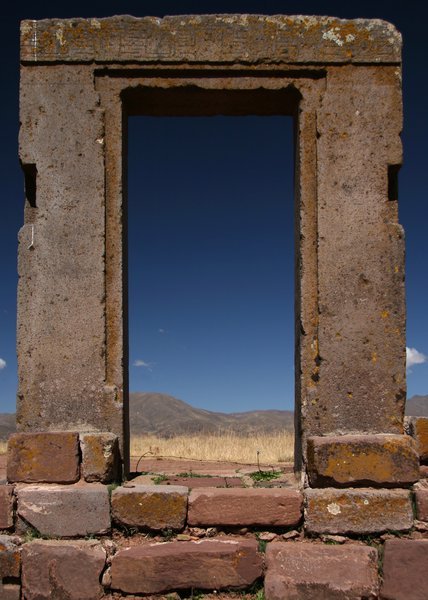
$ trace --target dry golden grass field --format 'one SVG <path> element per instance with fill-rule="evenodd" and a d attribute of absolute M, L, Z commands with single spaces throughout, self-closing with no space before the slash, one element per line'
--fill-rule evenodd
<path fill-rule="evenodd" d="M 165 439 L 152 435 L 131 436 L 131 455 L 136 456 L 180 458 L 244 463 L 253 464 L 259 459 L 261 463 L 292 462 L 294 453 L 294 437 L 291 432 L 275 433 L 262 433 L 249 436 L 239 436 L 235 433 L 226 432 L 217 434 L 202 434 L 182 435 Z"/>
<path fill-rule="evenodd" d="M 239 436 L 235 433 L 228 432 L 217 434 L 182 435 L 169 438 L 163 438 L 153 435 L 131 436 L 131 455 L 135 457 L 145 456 L 150 457 L 164 457 L 233 462 L 253 464 L 259 459 L 260 463 L 293 462 L 294 444 L 294 437 L 291 432 L 275 433 L 262 433 L 249 436 Z M 0 454 L 6 453 L 7 445 L 6 441 L 0 441 Z"/>

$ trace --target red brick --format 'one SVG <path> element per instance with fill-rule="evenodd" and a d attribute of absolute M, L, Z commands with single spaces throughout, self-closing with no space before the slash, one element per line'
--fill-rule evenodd
<path fill-rule="evenodd" d="M 324 488 L 322 489 L 305 489 L 306 506 L 305 511 L 305 527 L 308 532 L 315 533 L 346 534 L 344 533 L 361 534 L 376 533 L 388 530 L 409 530 L 413 524 L 413 512 L 410 492 L 406 490 L 370 489 L 352 489 L 340 490 L 333 488 Z"/>
<path fill-rule="evenodd" d="M 426 600 L 428 596 L 428 540 L 419 540 L 396 539 L 385 541 L 383 564 L 383 583 L 380 596 L 381 600 Z"/>
<path fill-rule="evenodd" d="M 254 489 L 222 489 L 212 488 L 191 491 L 189 498 L 188 525 L 205 526 L 296 526 L 302 518 L 302 495 L 297 491 L 284 488 Z"/>
<path fill-rule="evenodd" d="M 317 437 L 308 438 L 308 471 L 310 483 L 313 487 L 345 487 L 362 486 L 393 487 L 408 486 L 419 479 L 419 458 L 414 441 L 409 435 L 352 435 Z"/>
<path fill-rule="evenodd" d="M 81 541 L 37 540 L 24 545 L 22 556 L 22 583 L 25 600 L 50 600 L 54 598 L 72 600 L 96 600 L 102 597 L 103 591 L 100 584 L 100 576 L 105 564 L 106 554 L 100 543 L 95 541 Z"/>
<path fill-rule="evenodd" d="M 111 573 L 112 580 L 111 587 L 126 593 L 139 594 L 153 594 L 182 589 L 218 589 L 231 588 L 238 589 L 247 587 L 262 575 L 262 560 L 257 551 L 257 543 L 254 539 L 235 538 L 233 539 L 216 539 L 199 541 L 162 543 L 134 546 L 120 551 L 112 558 Z"/>
<path fill-rule="evenodd" d="M 107 487 L 101 484 L 72 485 L 68 486 L 52 485 L 32 485 L 18 487 L 17 491 L 18 501 L 17 514 L 43 535 L 54 537 L 74 537 L 106 533 L 110 528 L 110 505 Z"/>
<path fill-rule="evenodd" d="M 38 433 L 18 433 L 9 436 L 8 449 L 7 477 L 9 482 L 44 483 L 73 483 L 79 479 L 79 453 L 78 434 L 69 432 L 40 432 Z"/>
<path fill-rule="evenodd" d="M 376 597 L 378 590 L 378 557 L 376 549 L 365 546 L 354 544 L 348 544 L 341 546 L 331 546 L 320 544 L 273 542 L 267 546 L 266 557 L 265 596 L 266 600 L 313 600 L 317 599 L 354 600 Z"/>
<path fill-rule="evenodd" d="M 187 505 L 188 487 L 163 485 L 159 486 L 135 485 L 135 486 L 119 487 L 113 491 L 111 500 L 112 516 L 115 521 L 123 525 L 160 530 L 169 528 L 176 530 L 184 529 L 187 512 Z"/>
<path fill-rule="evenodd" d="M 0 485 L 0 530 L 5 529 L 10 529 L 13 525 L 13 514 L 14 498 L 13 494 L 14 486 L 12 485 Z"/>

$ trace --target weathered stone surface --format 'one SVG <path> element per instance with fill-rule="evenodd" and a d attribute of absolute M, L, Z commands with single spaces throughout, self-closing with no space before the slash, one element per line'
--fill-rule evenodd
<path fill-rule="evenodd" d="M 197 477 L 193 476 L 191 477 L 168 477 L 167 484 L 178 485 L 184 486 L 190 489 L 199 488 L 215 487 L 228 488 L 244 487 L 243 480 L 239 477 L 229 477 L 217 476 L 203 477 L 199 476 Z"/>
<path fill-rule="evenodd" d="M 69 432 L 42 432 L 40 433 L 19 433 L 13 434 L 9 437 L 8 448 L 7 477 L 10 482 L 31 482 L 74 483 L 79 479 L 79 457 L 78 434 Z"/>
<path fill-rule="evenodd" d="M 12 485 L 0 485 L 0 530 L 4 529 L 8 529 L 13 527 L 13 512 L 14 498 L 13 494 L 14 486 Z"/>
<path fill-rule="evenodd" d="M 192 542 L 176 542 L 135 546 L 120 551 L 113 557 L 111 566 L 112 588 L 128 593 L 152 594 L 187 588 L 206 589 L 242 588 L 252 584 L 262 573 L 262 560 L 257 551 L 257 544 L 255 540 L 233 538 L 235 539 L 217 539 Z"/>
<path fill-rule="evenodd" d="M 19 486 L 17 490 L 18 501 L 17 514 L 29 524 L 43 535 L 58 537 L 74 537 L 105 533 L 110 530 L 110 505 L 107 487 L 100 484 L 80 484 L 68 486 L 48 485 L 39 485 Z"/>
<path fill-rule="evenodd" d="M 19 539 L 14 536 L 0 535 L 0 578 L 12 577 L 17 578 L 20 576 L 21 560 L 21 549 L 19 543 Z"/>
<path fill-rule="evenodd" d="M 344 67 L 328 67 L 328 76 L 320 107 L 316 110 L 317 144 L 316 158 L 317 172 L 317 277 L 314 283 L 318 310 L 316 339 L 312 342 L 313 372 L 302 402 L 303 431 L 311 435 L 351 433 L 402 433 L 405 395 L 404 235 L 397 219 L 397 206 L 394 183 L 396 168 L 387 166 L 401 164 L 401 149 L 400 132 L 402 128 L 400 75 L 388 67 Z"/>
<path fill-rule="evenodd" d="M 162 19 L 149 17 L 143 18 L 123 16 L 100 19 L 83 19 L 24 21 L 21 25 L 21 60 L 31 62 L 44 61 L 147 62 L 189 63 L 196 62 L 249 63 L 267 64 L 271 63 L 378 62 L 400 62 L 401 37 L 392 25 L 378 20 L 343 20 L 331 17 L 236 15 L 222 15 L 169 16 Z"/>
<path fill-rule="evenodd" d="M 409 427 L 411 435 L 415 438 L 420 458 L 421 461 L 425 463 L 428 462 L 428 417 L 407 417 L 407 423 Z"/>
<path fill-rule="evenodd" d="M 37 540 L 24 545 L 22 559 L 22 584 L 25 600 L 50 600 L 54 598 L 72 600 L 96 600 L 102 597 L 103 591 L 100 582 L 100 576 L 105 564 L 106 554 L 100 543 L 93 541 L 66 542 L 55 540 Z"/>
<path fill-rule="evenodd" d="M 293 526 L 298 524 L 302 515 L 302 495 L 297 491 L 284 488 L 254 489 L 222 489 L 212 488 L 191 491 L 189 498 L 188 525 L 213 526 L 217 525 L 232 526 L 246 525 L 257 526 Z"/>
<path fill-rule="evenodd" d="M 0 596 L 1 600 L 20 600 L 21 596 L 21 589 L 20 585 L 16 584 L 2 584 L 0 579 Z"/>
<path fill-rule="evenodd" d="M 107 483 L 112 481 L 118 476 L 119 454 L 118 439 L 116 435 L 108 433 L 86 433 L 80 435 L 80 444 L 82 455 L 82 474 L 86 482 L 98 482 Z"/>
<path fill-rule="evenodd" d="M 339 490 L 333 488 L 307 489 L 305 493 L 305 527 L 309 533 L 325 533 L 338 534 L 351 533 L 360 534 L 380 532 L 388 530 L 407 530 L 411 528 L 413 523 L 413 512 L 410 492 L 403 490 L 395 490 L 355 489 Z"/>
<path fill-rule="evenodd" d="M 133 487 L 119 487 L 114 490 L 111 497 L 112 517 L 118 523 L 131 526 L 160 530 L 168 528 L 178 530 L 184 528 L 187 512 L 187 506 L 188 488 L 181 486 L 174 486 L 162 485 L 158 486 L 142 485 L 137 485 Z"/>
<path fill-rule="evenodd" d="M 415 491 L 416 508 L 417 514 L 417 519 L 424 521 L 428 521 L 428 489 L 419 489 Z"/>
<path fill-rule="evenodd" d="M 315 487 L 347 487 L 362 486 L 393 487 L 408 486 L 419 479 L 419 458 L 413 440 L 409 435 L 352 435 L 317 437 L 312 437 L 308 439 L 307 459 L 310 484 Z"/>
<path fill-rule="evenodd" d="M 415 540 L 396 539 L 385 541 L 383 564 L 383 583 L 380 596 L 381 600 L 426 600 L 428 587 L 428 540 Z"/>
<path fill-rule="evenodd" d="M 351 544 L 340 546 L 329 546 L 321 544 L 313 544 L 274 542 L 267 546 L 266 555 L 265 596 L 267 600 L 359 600 L 363 598 L 375 598 L 378 591 L 378 556 L 376 549 L 361 545 Z"/>

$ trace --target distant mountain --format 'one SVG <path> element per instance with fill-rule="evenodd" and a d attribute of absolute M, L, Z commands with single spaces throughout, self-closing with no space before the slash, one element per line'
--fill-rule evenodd
<path fill-rule="evenodd" d="M 284 430 L 294 430 L 294 412 L 284 410 L 265 410 L 226 414 L 195 408 L 183 401 L 168 395 L 154 392 L 136 392 L 130 394 L 130 417 L 131 435 L 137 435 L 145 433 L 168 437 L 181 434 L 198 433 L 213 433 L 226 430 L 241 434 L 248 434 L 265 431 L 272 432 Z M 406 415 L 413 416 L 428 416 L 428 395 L 424 396 L 414 396 L 406 401 Z M 5 440 L 15 429 L 15 415 L 7 413 L 0 414 L 0 440 Z"/>
<path fill-rule="evenodd" d="M 0 440 L 6 440 L 11 433 L 15 432 L 16 428 L 15 419 L 15 413 L 0 413 Z"/>
<path fill-rule="evenodd" d="M 269 431 L 294 430 L 294 415 L 293 411 L 271 410 L 262 410 L 228 414 L 200 409 L 193 407 L 181 400 L 165 394 L 145 392 L 130 393 L 130 416 L 131 434 L 148 433 L 168 437 L 180 434 L 197 433 L 201 432 L 210 433 L 227 430 L 242 434 L 248 434 L 263 431 Z"/>
<path fill-rule="evenodd" d="M 406 415 L 411 416 L 421 416 L 428 417 L 428 395 L 422 396 L 416 395 L 406 401 Z"/>

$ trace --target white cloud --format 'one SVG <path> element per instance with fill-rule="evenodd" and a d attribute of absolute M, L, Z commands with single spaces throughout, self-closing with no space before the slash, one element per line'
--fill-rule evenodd
<path fill-rule="evenodd" d="M 422 364 L 428 361 L 428 357 L 414 348 L 406 347 L 406 368 L 409 369 L 417 364 Z"/>
<path fill-rule="evenodd" d="M 133 366 L 138 367 L 142 367 L 147 369 L 151 372 L 154 365 L 154 363 L 150 363 L 145 361 L 141 359 L 137 359 L 133 362 Z"/>
<path fill-rule="evenodd" d="M 161 328 L 159 328 L 158 331 L 158 333 L 163 334 L 165 333 L 165 329 Z"/>
<path fill-rule="evenodd" d="M 6 361 L 4 359 L 0 358 L 0 370 L 4 369 L 6 366 Z"/>

